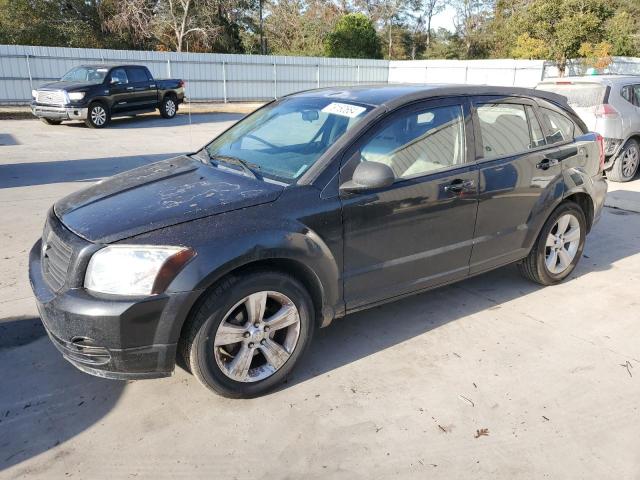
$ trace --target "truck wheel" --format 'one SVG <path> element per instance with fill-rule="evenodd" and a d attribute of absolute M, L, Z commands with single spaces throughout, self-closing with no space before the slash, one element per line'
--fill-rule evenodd
<path fill-rule="evenodd" d="M 103 128 L 109 124 L 110 118 L 110 114 L 107 108 L 101 103 L 94 103 L 89 106 L 88 111 L 87 118 L 84 123 L 89 127 L 98 129 Z"/>
<path fill-rule="evenodd" d="M 164 97 L 160 107 L 160 112 L 163 118 L 169 119 L 175 117 L 178 107 L 175 98 L 170 95 Z"/>
<path fill-rule="evenodd" d="M 543 227 L 537 240 L 528 256 L 517 265 L 522 275 L 532 281 L 542 285 L 552 285 L 560 282 L 570 275 L 581 258 L 585 243 L 586 231 L 586 222 L 584 213 L 578 204 L 569 201 L 561 204 L 550 216 Z"/>
<path fill-rule="evenodd" d="M 184 362 L 203 385 L 221 395 L 232 398 L 248 398 L 260 395 L 283 383 L 310 343 L 314 329 L 314 311 L 312 301 L 305 288 L 294 277 L 278 272 L 265 270 L 238 276 L 230 276 L 209 293 L 183 330 L 180 347 Z"/>
<path fill-rule="evenodd" d="M 607 178 L 612 181 L 619 182 L 627 182 L 633 179 L 637 172 L 640 161 L 640 148 L 638 142 L 633 139 L 629 139 L 616 159 L 611 169 L 607 173 Z"/>
<path fill-rule="evenodd" d="M 63 121 L 44 118 L 40 118 L 41 121 L 48 125 L 60 125 L 62 122 Z"/>

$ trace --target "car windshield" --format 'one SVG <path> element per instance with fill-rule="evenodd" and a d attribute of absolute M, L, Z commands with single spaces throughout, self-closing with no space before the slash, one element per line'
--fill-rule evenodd
<path fill-rule="evenodd" d="M 565 81 L 560 81 L 552 83 L 541 83 L 535 88 L 542 90 L 558 94 L 566 97 L 569 105 L 574 108 L 579 108 L 592 107 L 603 103 L 606 90 L 606 86 L 600 83 L 577 82 Z"/>
<path fill-rule="evenodd" d="M 313 165 L 327 149 L 362 119 L 372 107 L 335 100 L 322 98 L 300 98 L 293 97 L 273 104 L 259 110 L 238 123 L 207 146 L 206 150 L 211 160 L 224 162 L 231 159 L 239 161 L 257 171 L 262 176 L 291 184 Z"/>
<path fill-rule="evenodd" d="M 108 68 L 96 67 L 89 67 L 83 66 L 81 67 L 75 67 L 65 74 L 61 79 L 63 81 L 79 81 L 89 83 L 98 84 L 103 82 L 108 72 Z"/>

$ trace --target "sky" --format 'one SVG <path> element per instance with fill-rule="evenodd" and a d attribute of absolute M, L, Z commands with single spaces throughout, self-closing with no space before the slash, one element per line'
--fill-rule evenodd
<path fill-rule="evenodd" d="M 454 31 L 453 20 L 455 17 L 456 13 L 454 8 L 448 5 L 441 13 L 437 15 L 432 18 L 432 29 L 436 30 L 441 27 L 451 31 Z"/>

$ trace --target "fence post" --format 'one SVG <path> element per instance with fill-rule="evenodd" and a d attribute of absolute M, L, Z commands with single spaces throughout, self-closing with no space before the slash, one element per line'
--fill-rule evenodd
<path fill-rule="evenodd" d="M 469 68 L 467 64 L 465 67 L 465 72 L 464 83 L 467 84 L 468 82 L 468 68 Z"/>
<path fill-rule="evenodd" d="M 167 59 L 167 77 L 170 78 L 171 78 L 171 68 L 170 59 Z"/>
<path fill-rule="evenodd" d="M 513 75 L 512 86 L 515 86 L 516 84 L 517 68 L 518 67 L 514 65 L 513 71 Z"/>
<path fill-rule="evenodd" d="M 274 99 L 277 99 L 277 75 L 276 64 L 274 61 L 273 66 L 273 72 L 274 90 Z"/>
<path fill-rule="evenodd" d="M 222 65 L 222 71 L 223 89 L 223 93 L 224 103 L 227 103 L 227 93 L 226 74 L 226 64 L 223 60 Z"/>
<path fill-rule="evenodd" d="M 359 84 L 360 82 L 360 64 L 357 64 L 357 70 L 356 75 L 357 73 L 356 83 Z"/>
<path fill-rule="evenodd" d="M 320 88 L 320 65 L 318 64 L 316 65 L 317 69 L 316 74 L 316 78 L 317 88 Z"/>
<path fill-rule="evenodd" d="M 30 67 L 29 54 L 27 54 L 25 55 L 27 67 L 30 85 L 30 89 L 33 90 L 33 84 L 32 75 Z"/>

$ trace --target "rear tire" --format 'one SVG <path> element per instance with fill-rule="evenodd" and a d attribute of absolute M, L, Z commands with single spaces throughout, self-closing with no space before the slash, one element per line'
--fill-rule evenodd
<path fill-rule="evenodd" d="M 612 181 L 617 182 L 627 182 L 633 179 L 637 173 L 640 162 L 640 147 L 637 141 L 633 139 L 629 139 L 616 159 L 612 167 L 607 173 L 607 178 Z"/>
<path fill-rule="evenodd" d="M 584 213 L 578 204 L 568 201 L 557 207 L 547 220 L 540 233 L 529 255 L 518 264 L 519 271 L 526 278 L 541 285 L 551 285 L 559 283 L 572 273 L 580 259 L 584 249 L 586 230 L 586 221 Z"/>
<path fill-rule="evenodd" d="M 306 289 L 293 277 L 279 272 L 262 270 L 239 276 L 229 276 L 208 293 L 184 328 L 179 347 L 184 362 L 203 385 L 216 393 L 229 398 L 250 398 L 266 393 L 284 382 L 305 351 L 311 341 L 315 326 L 313 303 Z"/>
<path fill-rule="evenodd" d="M 60 120 L 55 120 L 41 117 L 40 120 L 44 123 L 48 125 L 57 126 L 55 125 L 59 125 L 63 122 Z"/>
<path fill-rule="evenodd" d="M 106 127 L 110 121 L 110 113 L 108 108 L 104 104 L 97 102 L 90 104 L 88 109 L 87 118 L 84 123 L 90 128 L 98 129 Z"/>
<path fill-rule="evenodd" d="M 170 119 L 174 117 L 177 113 L 178 109 L 178 105 L 176 99 L 171 95 L 166 95 L 162 101 L 160 108 L 160 112 L 162 117 L 166 119 Z"/>

